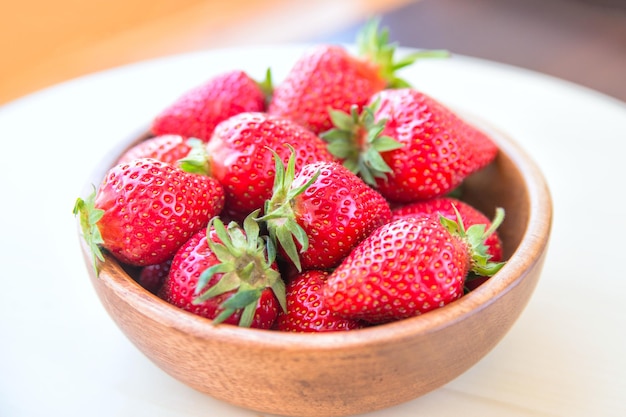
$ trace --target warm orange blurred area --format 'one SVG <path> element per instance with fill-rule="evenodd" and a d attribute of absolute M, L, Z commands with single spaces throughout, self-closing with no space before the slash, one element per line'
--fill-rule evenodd
<path fill-rule="evenodd" d="M 279 42 L 296 42 L 337 30 L 373 15 L 382 13 L 412 1 L 409 0 L 123 0 L 29 0 L 11 1 L 6 0 L 0 9 L 0 105 L 50 85 L 92 72 L 151 58 L 206 48 Z"/>

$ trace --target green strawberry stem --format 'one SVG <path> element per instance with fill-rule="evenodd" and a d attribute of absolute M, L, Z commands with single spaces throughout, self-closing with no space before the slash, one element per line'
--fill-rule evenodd
<path fill-rule="evenodd" d="M 220 242 L 214 242 L 207 234 L 207 240 L 209 247 L 220 262 L 204 271 L 199 278 L 196 290 L 196 297 L 193 301 L 196 305 L 209 299 L 228 292 L 235 291 L 235 293 L 222 303 L 223 311 L 213 320 L 215 324 L 221 323 L 237 311 L 242 310 L 239 326 L 244 327 L 250 327 L 254 317 L 257 305 L 263 291 L 267 288 L 271 288 L 282 309 L 286 311 L 286 304 L 285 285 L 279 273 L 273 266 L 276 256 L 276 252 L 272 242 L 264 236 L 260 236 L 260 229 L 257 219 L 259 209 L 249 215 L 244 221 L 243 229 L 235 222 L 230 222 L 226 227 L 218 217 L 212 219 L 207 230 L 214 230 Z M 217 283 L 211 287 L 206 288 L 210 280 L 217 274 L 222 274 Z"/>
<path fill-rule="evenodd" d="M 85 200 L 78 198 L 73 209 L 73 214 L 79 217 L 79 221 L 83 237 L 88 245 L 92 256 L 92 264 L 94 271 L 98 272 L 98 261 L 103 262 L 104 258 L 100 245 L 104 243 L 99 229 L 97 225 L 98 221 L 102 218 L 104 211 L 95 207 L 96 190 L 94 185 L 93 191 Z"/>
<path fill-rule="evenodd" d="M 273 94 L 274 87 L 272 77 L 271 68 L 267 68 L 264 79 L 260 81 L 255 81 L 262 92 L 265 98 L 265 103 L 266 107 L 270 102 Z"/>
<path fill-rule="evenodd" d="M 369 106 L 364 106 L 360 113 L 357 105 L 352 106 L 349 114 L 339 110 L 329 110 L 332 122 L 335 127 L 320 135 L 328 144 L 328 150 L 335 156 L 343 161 L 344 166 L 354 173 L 358 175 L 368 184 L 375 187 L 377 178 L 384 179 L 392 170 L 382 157 L 381 153 L 401 148 L 403 145 L 391 137 L 382 135 L 386 122 L 385 118 L 376 122 L 374 114 L 379 105 L 378 100 Z"/>
<path fill-rule="evenodd" d="M 505 262 L 493 262 L 489 261 L 488 247 L 485 243 L 486 239 L 497 230 L 503 221 L 505 216 L 505 212 L 503 208 L 496 208 L 495 215 L 488 229 L 485 224 L 475 224 L 466 229 L 457 208 L 453 204 L 453 208 L 456 214 L 456 220 L 448 219 L 440 214 L 440 222 L 450 233 L 458 236 L 467 243 L 469 250 L 471 259 L 470 272 L 480 276 L 492 276 L 504 266 Z"/>
<path fill-rule="evenodd" d="M 308 250 L 308 237 L 305 231 L 296 221 L 296 215 L 293 209 L 293 202 L 296 197 L 304 192 L 319 176 L 319 170 L 306 183 L 296 188 L 292 187 L 295 176 L 295 152 L 292 146 L 288 145 L 291 151 L 286 170 L 281 159 L 273 149 L 269 150 L 274 154 L 275 164 L 275 178 L 272 197 L 265 203 L 265 214 L 257 220 L 265 222 L 272 241 L 277 242 L 282 248 L 298 270 L 302 271 L 297 245 L 301 246 L 300 253 Z"/>
<path fill-rule="evenodd" d="M 178 160 L 178 165 L 183 171 L 202 175 L 211 175 L 211 166 L 209 157 L 206 149 L 205 144 L 202 140 L 195 138 L 189 138 L 187 142 L 191 149 L 185 158 Z"/>
<path fill-rule="evenodd" d="M 411 87 L 407 81 L 396 76 L 395 72 L 400 69 L 411 65 L 419 59 L 426 58 L 441 58 L 450 57 L 450 52 L 443 50 L 428 50 L 418 51 L 408 55 L 397 61 L 394 61 L 394 55 L 396 51 L 397 45 L 389 42 L 389 32 L 387 28 L 379 29 L 380 19 L 375 18 L 368 21 L 362 28 L 357 35 L 356 41 L 359 56 L 379 66 L 379 74 L 387 83 L 387 88 L 398 88 Z"/>

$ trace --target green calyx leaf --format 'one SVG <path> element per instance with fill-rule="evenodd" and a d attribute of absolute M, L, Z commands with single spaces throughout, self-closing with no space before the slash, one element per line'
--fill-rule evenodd
<path fill-rule="evenodd" d="M 85 200 L 78 198 L 75 203 L 73 210 L 73 214 L 79 217 L 79 222 L 84 240 L 89 246 L 92 257 L 92 265 L 97 275 L 98 271 L 98 261 L 104 262 L 104 258 L 101 247 L 104 242 L 97 224 L 104 214 L 104 211 L 95 207 L 96 190 L 94 185 L 93 191 Z"/>
<path fill-rule="evenodd" d="M 179 160 L 178 164 L 181 169 L 186 172 L 204 175 L 210 175 L 211 171 L 210 160 L 204 142 L 196 138 L 191 138 L 186 141 L 191 148 L 191 149 L 185 158 Z"/>
<path fill-rule="evenodd" d="M 243 228 L 235 222 L 230 222 L 227 226 L 217 217 L 212 219 L 208 226 L 207 233 L 207 240 L 209 247 L 218 259 L 219 263 L 207 269 L 200 275 L 196 289 L 196 298 L 192 301 L 197 304 L 226 293 L 235 291 L 235 293 L 223 302 L 221 306 L 223 310 L 214 320 L 215 324 L 221 323 L 237 311 L 242 310 L 239 326 L 250 327 L 253 320 L 257 305 L 263 291 L 267 288 L 272 289 L 282 308 L 286 310 L 286 300 L 284 284 L 278 271 L 273 268 L 276 252 L 272 242 L 265 237 L 260 235 L 260 228 L 257 220 L 259 209 L 249 215 L 244 221 Z M 221 273 L 220 279 L 213 286 L 207 287 L 212 278 Z M 209 233 L 213 230 L 218 237 L 217 242 L 210 238 Z"/>
<path fill-rule="evenodd" d="M 267 106 L 270 102 L 273 95 L 274 88 L 273 83 L 272 77 L 271 68 L 267 68 L 264 79 L 256 82 L 262 92 L 265 98 L 265 105 Z"/>
<path fill-rule="evenodd" d="M 379 66 L 379 72 L 382 78 L 387 81 L 387 88 L 406 88 L 411 86 L 407 81 L 394 75 L 396 71 L 411 65 L 420 59 L 429 58 L 441 58 L 450 57 L 450 52 L 443 50 L 427 50 L 419 51 L 405 56 L 396 61 L 394 56 L 397 48 L 397 44 L 389 42 L 389 32 L 387 28 L 380 28 L 380 19 L 376 18 L 372 18 L 364 25 L 357 35 L 356 42 L 358 49 L 359 56 Z"/>
<path fill-rule="evenodd" d="M 456 214 L 456 220 L 449 219 L 440 215 L 440 222 L 450 233 L 461 237 L 467 243 L 471 256 L 471 272 L 480 276 L 492 276 L 504 266 L 505 262 L 491 262 L 488 252 L 489 247 L 485 243 L 486 239 L 495 232 L 504 220 L 505 213 L 503 208 L 497 208 L 494 217 L 488 230 L 485 224 L 475 224 L 466 229 L 457 208 L 453 204 L 453 208 Z"/>
<path fill-rule="evenodd" d="M 392 138 L 393 137 L 382 135 L 387 121 L 383 119 L 375 121 L 375 113 L 379 105 L 378 100 L 369 106 L 364 106 L 360 113 L 357 105 L 352 106 L 349 114 L 338 110 L 329 110 L 334 128 L 320 135 L 328 144 L 328 150 L 335 156 L 343 161 L 344 166 L 359 176 L 367 183 L 372 186 L 376 186 L 376 178 L 385 179 L 392 171 L 380 153 L 392 151 L 400 148 L 404 145 Z"/>
<path fill-rule="evenodd" d="M 266 223 L 271 240 L 275 246 L 280 245 L 290 259 L 299 271 L 302 270 L 299 253 L 308 250 L 308 237 L 304 229 L 298 224 L 293 207 L 295 199 L 309 188 L 319 175 L 318 171 L 305 183 L 298 187 L 293 187 L 293 182 L 295 178 L 295 152 L 292 146 L 288 145 L 291 152 L 286 168 L 278 154 L 274 150 L 270 149 L 274 156 L 275 164 L 275 178 L 272 197 L 265 204 L 265 215 L 257 219 Z"/>
<path fill-rule="evenodd" d="M 244 289 L 248 285 L 242 285 L 239 290 L 222 304 L 223 310 L 214 320 L 214 323 L 219 323 L 224 321 L 238 310 L 243 310 L 239 323 L 241 327 L 249 327 L 253 320 L 256 309 L 256 304 L 261 295 L 261 291 L 257 288 Z"/>

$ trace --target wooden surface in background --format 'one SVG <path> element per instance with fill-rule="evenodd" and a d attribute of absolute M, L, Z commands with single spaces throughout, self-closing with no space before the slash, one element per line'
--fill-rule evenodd
<path fill-rule="evenodd" d="M 228 0 L 92 0 L 88 2 L 76 0 L 23 0 L 3 3 L 0 16 L 0 105 L 53 84 L 93 72 L 156 57 L 202 49 L 243 45 L 323 40 L 336 41 L 352 41 L 356 30 L 370 15 L 381 15 L 394 40 L 403 45 L 421 48 L 444 48 L 456 53 L 479 57 L 531 69 L 581 84 L 626 101 L 626 0 L 315 0 Z"/>
<path fill-rule="evenodd" d="M 4 0 L 0 10 L 0 104 L 59 82 L 96 71 L 155 57 L 207 48 L 260 43 L 302 41 L 323 33 L 334 32 L 374 14 L 379 14 L 408 3 L 409 0 L 233 0 L 226 1 L 216 0 L 28 0 L 12 1 Z"/>

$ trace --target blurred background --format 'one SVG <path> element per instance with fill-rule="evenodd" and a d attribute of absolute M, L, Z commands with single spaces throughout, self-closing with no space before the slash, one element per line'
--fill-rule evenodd
<path fill-rule="evenodd" d="M 626 0 L 227 0 L 57 0 L 53 2 L 42 0 L 2 1 L 0 12 L 0 105 L 46 87 L 83 75 L 143 60 L 203 49 L 256 44 L 297 42 L 351 42 L 356 31 L 369 16 L 378 15 L 390 30 L 391 38 L 404 46 L 447 49 L 455 53 L 483 58 L 535 70 L 586 86 L 626 102 Z"/>

